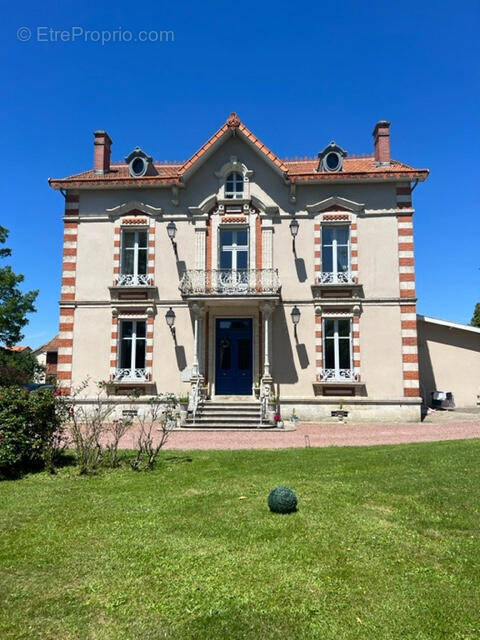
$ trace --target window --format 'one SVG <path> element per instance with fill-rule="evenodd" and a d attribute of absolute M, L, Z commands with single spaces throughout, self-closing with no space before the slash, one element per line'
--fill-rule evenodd
<path fill-rule="evenodd" d="M 324 336 L 324 378 L 336 380 L 354 380 L 354 373 L 352 369 L 352 350 L 351 327 L 351 320 L 347 318 L 343 319 L 325 318 L 323 322 Z"/>
<path fill-rule="evenodd" d="M 129 286 L 144 285 L 148 284 L 150 279 L 147 275 L 148 241 L 148 235 L 146 230 L 124 230 L 122 236 L 121 274 L 117 281 L 119 285 Z"/>
<path fill-rule="evenodd" d="M 221 270 L 230 270 L 235 271 L 248 269 L 248 256 L 249 252 L 248 241 L 248 229 L 242 229 L 234 230 L 232 229 L 220 229 L 220 250 L 219 265 Z"/>
<path fill-rule="evenodd" d="M 227 176 L 225 184 L 225 197 L 228 198 L 239 199 L 243 198 L 244 188 L 244 180 L 242 174 L 236 172 L 232 172 Z"/>
<path fill-rule="evenodd" d="M 117 379 L 135 380 L 136 379 L 146 379 L 145 359 L 146 349 L 146 322 L 143 320 L 122 320 L 120 323 L 119 367 L 117 371 Z"/>
<path fill-rule="evenodd" d="M 350 264 L 350 230 L 348 225 L 324 225 L 322 228 L 322 272 L 328 275 L 328 280 L 334 283 L 343 282 L 349 282 Z"/>

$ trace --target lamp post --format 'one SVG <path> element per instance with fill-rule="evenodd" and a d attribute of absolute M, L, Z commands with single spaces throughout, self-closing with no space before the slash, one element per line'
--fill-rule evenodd
<path fill-rule="evenodd" d="M 172 244 L 176 258 L 178 261 L 178 257 L 177 244 L 175 240 L 177 229 L 176 225 L 174 221 L 170 221 L 167 226 L 166 229 L 167 229 L 167 233 L 172 243 Z"/>
<path fill-rule="evenodd" d="M 289 226 L 292 237 L 292 246 L 293 252 L 296 256 L 296 252 L 295 239 L 298 233 L 299 227 L 299 223 L 297 219 L 293 218 L 291 221 Z"/>
<path fill-rule="evenodd" d="M 176 317 L 175 313 L 172 308 L 171 306 L 166 313 L 165 315 L 165 319 L 168 326 L 175 341 L 176 343 L 176 331 L 174 326 Z"/>
<path fill-rule="evenodd" d="M 301 314 L 300 309 L 296 306 L 294 306 L 291 312 L 291 316 L 294 327 L 294 335 L 296 340 L 298 340 L 297 331 L 297 326 L 300 320 Z"/>

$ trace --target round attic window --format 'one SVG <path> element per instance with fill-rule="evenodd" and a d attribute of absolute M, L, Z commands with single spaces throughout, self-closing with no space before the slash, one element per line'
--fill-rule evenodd
<path fill-rule="evenodd" d="M 332 172 L 341 170 L 342 165 L 342 156 L 336 152 L 332 151 L 327 153 L 323 161 L 325 171 L 330 171 Z"/>
<path fill-rule="evenodd" d="M 135 177 L 140 177 L 146 174 L 148 166 L 146 159 L 138 156 L 131 160 L 129 168 L 130 168 L 130 174 Z"/>

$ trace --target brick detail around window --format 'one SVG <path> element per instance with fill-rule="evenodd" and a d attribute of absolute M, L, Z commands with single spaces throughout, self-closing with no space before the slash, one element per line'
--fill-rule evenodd
<path fill-rule="evenodd" d="M 359 315 L 354 315 L 352 319 L 352 347 L 353 365 L 354 373 L 360 378 L 361 363 L 360 356 L 360 319 Z"/>
<path fill-rule="evenodd" d="M 155 224 L 155 219 L 151 217 L 149 221 L 148 238 L 148 254 L 147 273 L 152 276 L 152 279 L 154 279 L 155 269 L 155 233 L 156 229 Z"/>
<path fill-rule="evenodd" d="M 314 269 L 315 281 L 322 270 L 322 258 L 321 254 L 322 240 L 322 224 L 337 222 L 343 222 L 349 224 L 350 228 L 350 251 L 351 269 L 354 273 L 358 271 L 358 226 L 356 217 L 351 214 L 323 214 L 321 221 L 314 224 Z"/>
<path fill-rule="evenodd" d="M 316 373 L 316 380 L 320 381 L 321 378 L 320 375 L 323 368 L 323 352 L 322 329 L 322 324 L 323 320 L 321 315 L 315 315 L 315 339 Z"/>
<path fill-rule="evenodd" d="M 117 365 L 118 357 L 119 335 L 119 322 L 118 317 L 112 316 L 111 334 L 110 353 L 110 380 L 113 380 L 115 377 Z"/>
<path fill-rule="evenodd" d="M 146 320 L 146 348 L 145 365 L 147 372 L 147 379 L 152 380 L 153 364 L 153 347 L 154 325 L 154 316 L 148 316 Z"/>

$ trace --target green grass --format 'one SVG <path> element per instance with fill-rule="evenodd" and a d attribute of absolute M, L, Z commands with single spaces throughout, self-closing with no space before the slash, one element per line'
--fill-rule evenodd
<path fill-rule="evenodd" d="M 55 477 L 43 473 L 0 484 L 0 637 L 4 639 L 142 639 L 363 640 L 480 639 L 479 440 L 379 447 L 259 451 L 164 453 L 161 464 L 151 473 L 136 473 L 127 468 L 91 477 L 77 477 L 73 468 L 64 468 Z M 268 492 L 276 485 L 290 485 L 299 496 L 299 512 L 286 516 L 271 514 L 267 507 Z"/>

